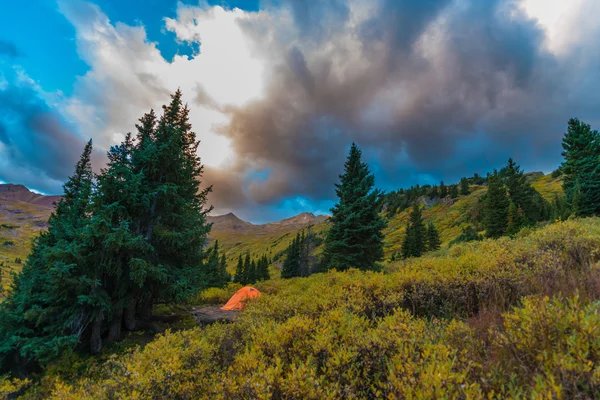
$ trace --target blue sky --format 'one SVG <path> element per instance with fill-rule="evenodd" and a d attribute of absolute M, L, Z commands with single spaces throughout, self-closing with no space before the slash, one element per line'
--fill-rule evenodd
<path fill-rule="evenodd" d="M 418 184 L 456 181 L 462 176 L 486 172 L 502 166 L 511 156 L 527 170 L 550 172 L 560 163 L 560 140 L 569 117 L 578 117 L 600 127 L 600 69 L 600 23 L 589 16 L 600 14 L 600 4 L 594 0 L 567 2 L 559 0 L 435 0 L 426 4 L 417 0 L 334 0 L 315 2 L 296 0 L 183 1 L 149 0 L 34 0 L 4 2 L 0 10 L 0 181 L 21 183 L 45 193 L 58 193 L 86 139 L 93 138 L 95 145 L 94 168 L 101 168 L 106 150 L 121 139 L 143 113 L 168 101 L 168 95 L 179 87 L 192 110 L 191 121 L 202 143 L 199 152 L 206 166 L 205 182 L 215 185 L 211 200 L 218 214 L 231 211 L 252 222 L 272 221 L 304 211 L 327 212 L 335 198 L 333 189 L 351 141 L 357 141 L 376 176 L 377 186 L 387 190 Z"/>

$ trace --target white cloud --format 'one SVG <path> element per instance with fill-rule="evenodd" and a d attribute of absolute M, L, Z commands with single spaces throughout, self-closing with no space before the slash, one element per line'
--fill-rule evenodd
<path fill-rule="evenodd" d="M 240 106 L 262 95 L 263 68 L 261 61 L 252 56 L 249 43 L 240 26 L 240 21 L 251 18 L 253 14 L 238 9 L 226 10 L 220 7 L 209 8 L 178 6 L 176 18 L 165 18 L 166 27 L 175 33 L 179 41 L 200 43 L 200 53 L 189 57 L 176 55 L 171 62 L 164 59 L 154 43 L 148 41 L 143 26 L 130 26 L 120 23 L 113 24 L 96 5 L 80 1 L 60 1 L 60 9 L 76 28 L 77 46 L 80 57 L 90 65 L 90 70 L 76 81 L 73 96 L 65 101 L 63 109 L 69 120 L 77 126 L 84 136 L 91 136 L 97 145 L 105 149 L 120 140 L 126 132 L 134 130 L 136 120 L 151 108 L 160 111 L 160 106 L 168 101 L 168 95 L 180 87 L 191 109 L 190 118 L 193 127 L 202 143 L 198 152 L 207 166 L 218 166 L 228 161 L 232 162 L 234 157 L 228 139 L 217 134 L 217 127 L 228 122 L 228 116 L 220 110 L 227 105 Z M 196 104 L 195 99 L 199 88 L 212 100 L 211 104 Z"/>

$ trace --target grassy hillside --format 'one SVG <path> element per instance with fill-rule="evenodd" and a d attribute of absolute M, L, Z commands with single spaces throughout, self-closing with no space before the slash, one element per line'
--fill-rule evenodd
<path fill-rule="evenodd" d="M 15 271 L 20 270 L 22 264 L 16 263 L 15 260 L 20 259 L 24 262 L 30 250 L 31 244 L 31 240 L 47 227 L 47 221 L 50 215 L 51 210 L 49 208 L 23 202 L 16 202 L 0 199 L 0 262 L 6 266 L 3 276 L 3 286 L 7 286 L 10 271 Z"/>
<path fill-rule="evenodd" d="M 288 224 L 253 225 L 240 220 L 233 215 L 234 221 L 228 219 L 214 224 L 209 237 L 210 241 L 218 240 L 227 257 L 228 269 L 233 273 L 239 256 L 249 252 L 256 257 L 267 253 L 271 258 L 275 258 L 284 251 L 298 231 L 308 226 L 300 221 L 292 221 Z M 25 259 L 29 251 L 31 239 L 43 229 L 50 213 L 49 209 L 21 202 L 11 202 L 0 199 L 0 261 L 6 261 L 14 271 L 21 266 L 14 263 L 15 258 Z M 463 226 L 469 225 L 470 221 L 480 211 L 479 200 L 487 191 L 486 186 L 471 186 L 471 193 L 466 196 L 460 196 L 458 200 L 450 204 L 438 204 L 424 210 L 423 214 L 426 222 L 433 221 L 440 233 L 443 248 L 459 235 Z M 391 218 L 385 231 L 385 256 L 388 261 L 392 253 L 400 251 L 409 211 L 405 210 Z M 533 186 L 548 200 L 554 199 L 555 194 L 562 193 L 561 180 L 550 175 L 529 174 L 529 179 Z M 314 232 L 323 238 L 329 224 L 315 219 L 312 226 Z M 273 275 L 278 275 L 278 261 L 271 266 Z M 18 226 L 18 228 L 7 228 L 3 225 Z M 6 242 L 14 242 L 14 245 L 2 245 Z"/>
<path fill-rule="evenodd" d="M 212 399 L 279 398 L 598 398 L 600 381 L 600 218 L 555 223 L 512 240 L 507 238 L 457 245 L 447 252 L 388 264 L 387 273 L 335 272 L 288 280 L 272 280 L 256 285 L 264 295 L 249 305 L 234 324 L 189 329 L 162 335 L 145 347 L 106 359 L 69 357 L 49 368 L 41 381 L 26 393 L 33 398 L 79 399 L 116 398 L 208 398 Z M 4 380 L 3 389 L 30 383 Z M 221 290 L 223 298 L 233 293 L 233 288 Z M 220 301 L 214 290 L 210 299 Z"/>

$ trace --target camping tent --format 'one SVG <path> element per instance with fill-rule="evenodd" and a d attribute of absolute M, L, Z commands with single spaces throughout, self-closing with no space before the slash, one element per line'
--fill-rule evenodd
<path fill-rule="evenodd" d="M 258 290 L 252 287 L 247 286 L 242 288 L 235 293 L 223 307 L 221 307 L 221 310 L 239 310 L 243 309 L 246 301 L 260 296 L 261 294 Z"/>

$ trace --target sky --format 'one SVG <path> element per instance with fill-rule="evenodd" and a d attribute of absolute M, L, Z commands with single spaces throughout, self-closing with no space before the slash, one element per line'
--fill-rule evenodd
<path fill-rule="evenodd" d="M 600 39 L 600 2 L 595 0 L 333 0 L 324 1 L 286 0 L 173 1 L 169 0 L 26 0 L 0 3 L 0 181 L 23 184 L 42 193 L 59 194 L 87 140 L 94 139 L 93 168 L 100 170 L 109 147 L 119 142 L 143 114 L 168 102 L 170 94 L 180 87 L 191 110 L 190 120 L 201 143 L 198 151 L 206 168 L 202 182 L 214 186 L 209 200 L 216 214 L 231 212 L 254 223 L 273 221 L 307 211 L 326 214 L 335 201 L 334 187 L 351 143 L 356 141 L 374 173 L 377 187 L 388 191 L 416 184 L 452 183 L 473 173 L 486 174 L 512 157 L 527 171 L 551 172 L 561 161 L 561 140 L 569 118 L 577 117 L 597 128 L 600 124 Z"/>

